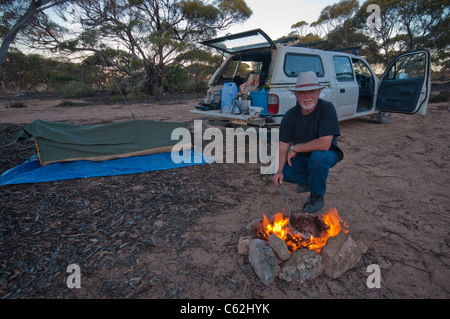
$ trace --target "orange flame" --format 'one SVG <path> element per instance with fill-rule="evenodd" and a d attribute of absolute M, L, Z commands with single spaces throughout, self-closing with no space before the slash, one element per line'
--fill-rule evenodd
<path fill-rule="evenodd" d="M 345 228 L 348 228 L 347 224 L 343 222 L 336 209 L 332 208 L 329 212 L 321 216 L 322 220 L 327 226 L 326 232 L 324 232 L 321 236 L 317 238 L 312 235 L 309 238 L 300 233 L 295 230 L 291 230 L 288 218 L 283 217 L 283 213 L 277 213 L 272 217 L 273 221 L 271 222 L 264 214 L 262 227 L 259 233 L 259 235 L 267 240 L 270 235 L 274 234 L 285 241 L 291 253 L 295 252 L 299 248 L 304 248 L 306 247 L 310 250 L 316 250 L 319 254 L 329 238 L 337 235 L 342 231 L 348 234 L 348 230 L 341 227 L 341 222 Z"/>
<path fill-rule="evenodd" d="M 273 216 L 274 220 L 271 224 L 270 222 L 266 216 L 264 214 L 263 221 L 263 228 L 268 237 L 273 234 L 277 235 L 280 238 L 285 241 L 290 230 L 288 218 L 284 218 L 282 214 L 283 213 L 277 213 L 274 217 Z"/>

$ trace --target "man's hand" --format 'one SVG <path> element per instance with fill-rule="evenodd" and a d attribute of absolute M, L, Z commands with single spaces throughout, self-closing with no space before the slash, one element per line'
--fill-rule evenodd
<path fill-rule="evenodd" d="M 290 149 L 287 154 L 287 162 L 289 166 L 292 166 L 291 159 L 295 157 L 297 153 L 294 151 Z"/>
<path fill-rule="evenodd" d="M 272 177 L 272 179 L 275 185 L 279 186 L 283 181 L 283 177 L 284 177 L 282 172 L 276 172 Z"/>
<path fill-rule="evenodd" d="M 283 175 L 282 171 L 284 166 L 286 162 L 289 145 L 289 143 L 285 143 L 280 141 L 279 144 L 279 148 L 278 152 L 279 158 L 279 167 L 277 171 L 272 177 L 272 179 L 275 185 L 279 186 L 283 181 L 284 176 Z"/>

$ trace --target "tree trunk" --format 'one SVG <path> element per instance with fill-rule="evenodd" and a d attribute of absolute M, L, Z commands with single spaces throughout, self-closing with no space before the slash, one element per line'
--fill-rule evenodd
<path fill-rule="evenodd" d="M 145 71 L 147 78 L 147 82 L 145 88 L 144 87 L 145 92 L 151 95 L 157 95 L 162 93 L 162 80 L 165 70 L 165 69 L 164 65 L 160 64 L 157 65 L 153 63 L 151 63 L 146 67 Z"/>
<path fill-rule="evenodd" d="M 26 12 L 13 27 L 9 30 L 4 38 L 2 43 L 0 47 L 0 68 L 3 63 L 6 57 L 8 49 L 10 45 L 13 41 L 18 33 L 29 21 L 34 15 L 40 7 L 50 2 L 52 0 L 44 0 L 36 1 L 32 0 Z"/>

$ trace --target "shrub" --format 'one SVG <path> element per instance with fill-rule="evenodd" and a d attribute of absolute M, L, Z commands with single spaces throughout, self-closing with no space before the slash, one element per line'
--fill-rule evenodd
<path fill-rule="evenodd" d="M 120 95 L 113 95 L 111 96 L 110 97 L 110 101 L 113 102 L 123 102 L 123 97 Z"/>
<path fill-rule="evenodd" d="M 79 98 L 92 96 L 94 94 L 94 90 L 89 86 L 82 82 L 78 81 L 70 81 L 69 83 L 62 88 L 60 92 L 60 96 L 63 98 Z"/>
<path fill-rule="evenodd" d="M 141 92 L 136 91 L 132 91 L 126 96 L 128 99 L 137 100 L 145 100 L 149 99 L 149 95 L 146 94 Z"/>
<path fill-rule="evenodd" d="M 203 95 L 203 98 L 208 88 L 208 86 L 207 82 L 191 82 L 193 83 L 189 83 L 187 90 L 189 92 L 198 93 Z"/>
<path fill-rule="evenodd" d="M 23 108 L 28 107 L 24 104 L 19 102 L 17 102 L 12 104 L 8 107 L 15 108 Z"/>
<path fill-rule="evenodd" d="M 69 107 L 74 105 L 74 102 L 66 100 L 63 101 L 59 104 L 57 105 L 60 107 Z"/>
<path fill-rule="evenodd" d="M 188 86 L 189 82 L 189 76 L 188 72 L 179 65 L 169 65 L 167 68 L 167 74 L 163 80 L 163 84 L 169 92 L 174 92 L 186 90 Z"/>
<path fill-rule="evenodd" d="M 74 76 L 63 74 L 58 73 L 54 73 L 49 76 L 50 81 L 55 82 L 67 82 L 76 80 L 72 77 Z"/>
<path fill-rule="evenodd" d="M 434 103 L 447 102 L 449 101 L 449 97 L 450 97 L 449 91 L 441 91 L 440 93 L 436 95 L 432 95 L 429 100 L 430 103 Z"/>

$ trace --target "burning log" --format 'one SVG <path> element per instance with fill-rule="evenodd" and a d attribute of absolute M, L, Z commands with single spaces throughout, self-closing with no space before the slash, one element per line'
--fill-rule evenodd
<path fill-rule="evenodd" d="M 251 227 L 253 236 L 267 241 L 270 235 L 274 234 L 285 241 L 291 253 L 295 252 L 297 249 L 302 248 L 314 249 L 320 253 L 321 248 L 325 245 L 329 237 L 337 236 L 341 231 L 348 232 L 348 230 L 342 228 L 341 224 L 342 220 L 334 208 L 324 215 L 312 217 L 307 216 L 297 216 L 292 223 L 293 227 L 290 227 L 288 218 L 283 216 L 283 213 L 276 213 L 270 220 L 264 215 L 262 222 L 254 222 Z M 343 225 L 347 227 L 344 222 Z"/>

